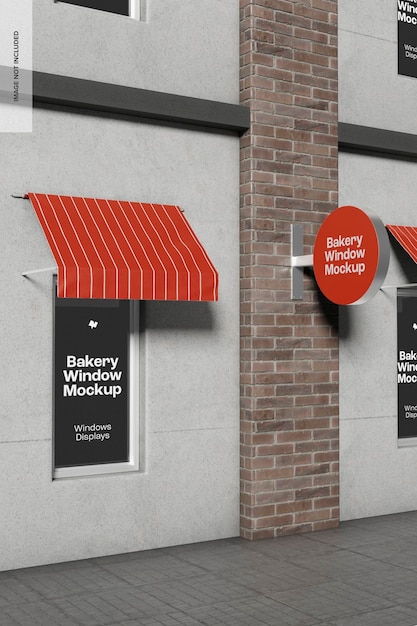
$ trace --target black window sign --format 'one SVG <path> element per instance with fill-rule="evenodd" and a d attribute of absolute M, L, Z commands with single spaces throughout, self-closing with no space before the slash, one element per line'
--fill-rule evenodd
<path fill-rule="evenodd" d="M 417 0 L 397 0 L 398 47 L 398 73 L 410 77 L 417 77 Z"/>
<path fill-rule="evenodd" d="M 55 468 L 128 462 L 129 458 L 129 349 L 130 301 L 98 300 L 79 300 L 55 298 L 55 393 L 54 456 Z"/>
<path fill-rule="evenodd" d="M 59 0 L 66 3 L 104 11 L 118 14 L 122 15 L 129 16 L 129 0 Z"/>
<path fill-rule="evenodd" d="M 417 289 L 409 289 L 398 289 L 397 294 L 397 345 L 398 349 L 397 366 L 398 406 L 398 439 L 417 437 Z"/>

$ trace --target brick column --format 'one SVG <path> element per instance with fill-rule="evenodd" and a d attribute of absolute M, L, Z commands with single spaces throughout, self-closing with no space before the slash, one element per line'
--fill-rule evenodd
<path fill-rule="evenodd" d="M 253 539 L 338 526 L 338 361 L 337 308 L 320 296 L 311 272 L 306 272 L 304 301 L 292 301 L 290 282 L 290 225 L 301 222 L 304 229 L 305 254 L 311 254 L 315 234 L 326 215 L 337 207 L 337 0 L 240 0 L 241 22 L 241 101 L 252 109 L 252 129 L 242 138 L 241 157 L 241 530 L 243 538 Z"/>

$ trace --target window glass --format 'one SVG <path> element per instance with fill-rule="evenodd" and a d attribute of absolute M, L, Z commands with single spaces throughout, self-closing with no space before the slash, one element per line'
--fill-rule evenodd
<path fill-rule="evenodd" d="M 66 3 L 85 7 L 123 15 L 129 16 L 129 0 L 59 0 Z"/>

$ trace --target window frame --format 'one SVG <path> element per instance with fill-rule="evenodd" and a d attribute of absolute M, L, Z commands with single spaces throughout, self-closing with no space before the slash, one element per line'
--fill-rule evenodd
<path fill-rule="evenodd" d="M 140 306 L 139 301 L 130 301 L 129 321 L 128 364 L 128 386 L 129 390 L 128 409 L 129 452 L 127 462 L 112 462 L 96 464 L 78 465 L 63 467 L 55 467 L 55 422 L 56 418 L 55 395 L 56 391 L 53 383 L 53 413 L 52 436 L 52 479 L 59 479 L 92 476 L 139 471 L 140 465 L 140 331 Z M 57 297 L 56 292 L 56 276 L 54 276 L 53 301 L 53 351 L 54 355 L 52 371 L 53 379 L 55 381 L 55 339 L 56 335 L 55 314 Z"/>
<path fill-rule="evenodd" d="M 70 0 L 54 0 L 55 3 L 62 3 L 71 5 L 76 7 L 85 8 L 96 11 L 100 11 L 104 13 L 107 13 L 121 17 L 129 17 L 138 21 L 146 21 L 146 6 L 147 0 L 129 0 L 129 10 L 128 14 L 123 13 L 119 13 L 112 11 L 103 9 L 98 6 L 96 7 L 92 7 L 74 3 Z M 100 0 L 97 0 L 98 5 Z"/>

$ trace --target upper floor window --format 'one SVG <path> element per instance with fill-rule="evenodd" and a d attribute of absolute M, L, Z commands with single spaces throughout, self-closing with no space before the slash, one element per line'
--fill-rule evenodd
<path fill-rule="evenodd" d="M 59 1 L 74 5 L 82 6 L 88 8 L 104 11 L 127 16 L 136 17 L 135 12 L 136 4 L 135 0 L 59 0 Z"/>

